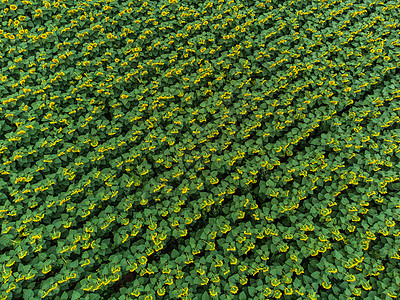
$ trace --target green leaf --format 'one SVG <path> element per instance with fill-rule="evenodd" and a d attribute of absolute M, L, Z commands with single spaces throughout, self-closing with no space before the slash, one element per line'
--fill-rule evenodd
<path fill-rule="evenodd" d="M 251 297 L 252 296 L 253 297 L 256 293 L 257 291 L 255 287 L 251 286 L 249 286 L 248 289 L 248 291 Z"/>
<path fill-rule="evenodd" d="M 71 300 L 75 300 L 80 299 L 82 295 L 81 294 L 79 291 L 73 291 L 72 295 Z"/>
<path fill-rule="evenodd" d="M 246 300 L 247 298 L 247 297 L 244 291 L 242 291 L 239 295 L 239 300 Z"/>
<path fill-rule="evenodd" d="M 318 271 L 316 271 L 312 273 L 311 276 L 311 277 L 316 279 L 320 279 L 320 272 Z"/>
<path fill-rule="evenodd" d="M 337 259 L 342 259 L 343 257 L 343 256 L 340 252 L 336 251 L 334 253 L 334 257 Z"/>
<path fill-rule="evenodd" d="M 301 285 L 302 287 L 302 282 L 296 277 L 294 281 L 293 280 L 293 285 L 295 289 L 298 289 Z"/>
<path fill-rule="evenodd" d="M 211 298 L 208 292 L 206 290 L 203 294 L 201 299 L 204 300 L 210 300 Z"/>
<path fill-rule="evenodd" d="M 24 299 L 32 299 L 34 296 L 34 292 L 32 290 L 28 289 L 27 289 L 23 291 Z"/>

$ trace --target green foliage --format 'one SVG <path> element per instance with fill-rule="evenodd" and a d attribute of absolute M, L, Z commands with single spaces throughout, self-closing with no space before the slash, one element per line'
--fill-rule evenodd
<path fill-rule="evenodd" d="M 0 127 L 0 220 L 0 299 L 229 299 L 356 299 L 394 298 L 399 296 L 400 222 L 399 171 L 400 116 L 398 4 L 393 1 L 284 1 L 213 0 L 201 2 L 184 0 L 152 1 L 40 1 L 3 1 L 0 5 Z"/>

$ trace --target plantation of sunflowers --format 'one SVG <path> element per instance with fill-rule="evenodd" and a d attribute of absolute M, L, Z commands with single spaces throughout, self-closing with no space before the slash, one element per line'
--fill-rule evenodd
<path fill-rule="evenodd" d="M 74 1 L 2 0 L 0 4 L 0 225 L 0 299 L 88 299 L 145 300 L 168 299 L 322 299 L 400 299 L 400 3 L 394 0 L 160 0 L 88 0 Z"/>

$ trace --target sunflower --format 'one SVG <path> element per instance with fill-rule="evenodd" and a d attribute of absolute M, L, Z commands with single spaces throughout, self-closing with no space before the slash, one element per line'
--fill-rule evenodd
<path fill-rule="evenodd" d="M 236 294 L 238 291 L 238 287 L 236 286 L 232 286 L 230 290 L 232 292 L 230 293 Z"/>

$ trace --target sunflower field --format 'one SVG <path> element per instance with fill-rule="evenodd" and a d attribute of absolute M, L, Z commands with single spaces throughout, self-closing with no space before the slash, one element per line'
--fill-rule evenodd
<path fill-rule="evenodd" d="M 149 300 L 164 299 L 220 300 L 235 299 L 400 299 L 400 3 L 394 0 L 130 0 L 65 0 L 55 1 L 1 0 L 0 7 L 0 300 L 81 299 Z"/>

